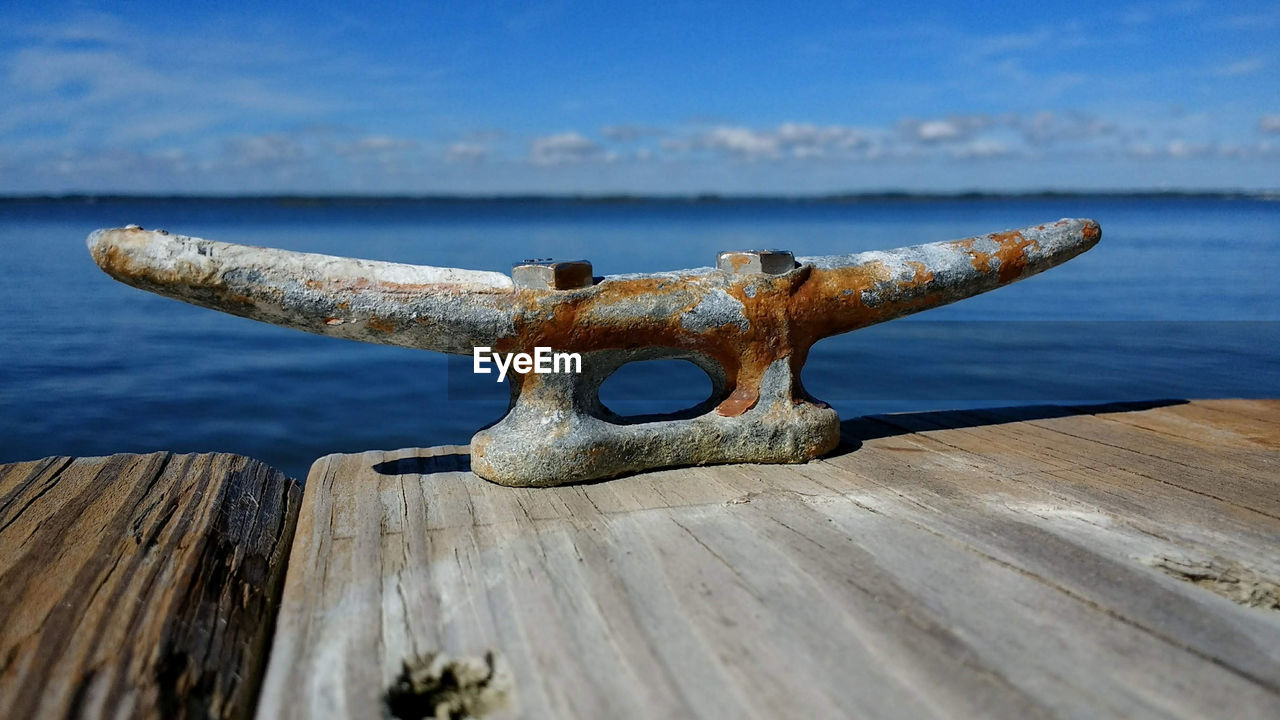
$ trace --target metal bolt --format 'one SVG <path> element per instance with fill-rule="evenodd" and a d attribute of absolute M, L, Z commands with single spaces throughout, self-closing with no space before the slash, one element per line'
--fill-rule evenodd
<path fill-rule="evenodd" d="M 539 258 L 522 261 L 513 266 L 512 279 L 517 287 L 533 289 L 567 290 L 588 287 L 594 283 L 592 264 L 585 260 L 557 261 L 547 258 Z"/>
<path fill-rule="evenodd" d="M 783 274 L 795 268 L 795 260 L 793 254 L 787 250 L 774 250 L 725 251 L 718 254 L 717 261 L 717 267 L 721 270 L 731 274 Z"/>

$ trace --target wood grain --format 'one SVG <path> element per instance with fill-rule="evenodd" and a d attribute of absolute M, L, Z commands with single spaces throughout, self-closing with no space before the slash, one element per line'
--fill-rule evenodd
<path fill-rule="evenodd" d="M 877 416 L 846 422 L 843 446 L 829 457 L 803 465 L 684 468 L 571 487 L 520 489 L 491 485 L 468 472 L 467 447 L 445 447 L 329 456 L 315 463 L 308 479 L 258 717 L 372 717 L 383 713 L 384 695 L 408 657 L 436 652 L 464 659 L 499 653 L 512 668 L 517 704 L 496 716 L 540 718 L 663 717 L 1280 717 L 1280 611 L 1270 609 L 1280 571 L 1280 401 L 1214 401 L 1079 408 L 1045 407 Z"/>
<path fill-rule="evenodd" d="M 0 466 L 0 718 L 107 717 L 120 718 L 247 717 L 253 710 L 301 496 L 299 484 L 257 461 L 226 454 L 179 455 L 158 453 L 90 458 L 59 457 Z"/>

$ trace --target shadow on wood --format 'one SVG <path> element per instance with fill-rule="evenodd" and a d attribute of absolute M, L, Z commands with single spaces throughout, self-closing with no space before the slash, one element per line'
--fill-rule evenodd
<path fill-rule="evenodd" d="M 1153 400 L 1117 402 L 1103 404 L 1070 406 L 1050 405 L 1011 406 L 970 410 L 948 410 L 911 412 L 871 415 L 846 420 L 841 422 L 841 444 L 828 456 L 833 456 L 856 451 L 864 440 L 896 436 L 919 431 L 963 428 L 1056 418 L 1078 415 L 1091 415 L 1105 413 L 1134 412 L 1188 403 L 1186 399 L 1155 399 Z"/>
<path fill-rule="evenodd" d="M 1104 413 L 1133 412 L 1188 403 L 1186 399 L 1160 399 L 1075 406 L 1041 405 L 1001 407 L 970 410 L 927 411 L 863 416 L 841 422 L 841 444 L 825 457 L 830 458 L 858 450 L 865 440 L 897 436 L 924 430 L 964 428 L 1081 415 Z M 379 462 L 371 469 L 381 475 L 427 475 L 437 472 L 470 472 L 470 453 L 461 452 L 449 455 L 408 456 L 396 460 Z M 592 480 L 577 484 L 593 484 L 609 480 Z M 622 477 L 643 473 L 626 473 Z"/>
<path fill-rule="evenodd" d="M 379 475 L 428 475 L 439 472 L 470 472 L 470 453 L 455 453 L 446 455 L 409 456 L 394 460 L 379 462 L 372 466 L 372 470 Z"/>

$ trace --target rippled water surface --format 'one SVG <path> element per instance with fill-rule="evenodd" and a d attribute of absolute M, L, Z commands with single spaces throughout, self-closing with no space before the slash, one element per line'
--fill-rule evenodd
<path fill-rule="evenodd" d="M 1103 241 L 1092 251 L 1049 273 L 955 305 L 819 343 L 805 368 L 805 385 L 848 417 L 869 413 L 1053 402 L 1083 403 L 1171 398 L 1280 396 L 1280 203 L 1255 200 L 1072 198 L 819 203 L 758 201 L 607 203 L 542 202 L 332 202 L 139 200 L 0 203 L 0 277 L 4 330 L 0 335 L 0 462 L 57 454 L 90 455 L 149 450 L 228 451 L 257 457 L 300 477 L 313 459 L 331 452 L 466 442 L 476 429 L 501 417 L 507 402 L 506 387 L 438 354 L 337 340 L 259 324 L 144 293 L 112 281 L 93 265 L 83 243 L 90 230 L 131 223 L 219 240 L 368 258 L 502 271 L 525 256 L 586 257 L 599 275 L 711 265 L 718 249 L 780 246 L 804 255 L 840 253 L 950 239 L 1070 217 L 1093 217 L 1103 225 Z M 706 397 L 707 379 L 689 365 L 672 361 L 632 365 L 606 383 L 603 400 L 626 414 L 679 409 Z"/>

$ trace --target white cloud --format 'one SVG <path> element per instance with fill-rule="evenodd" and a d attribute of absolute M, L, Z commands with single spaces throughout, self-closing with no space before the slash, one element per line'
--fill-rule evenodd
<path fill-rule="evenodd" d="M 1010 150 L 1004 143 L 997 140 L 985 139 L 976 139 L 952 149 L 952 156 L 961 159 L 967 159 L 990 158 L 1009 154 Z"/>
<path fill-rule="evenodd" d="M 1247 119 L 1240 123 L 1245 134 L 1232 137 L 1212 115 L 1164 110 L 1118 118 L 1102 117 L 1075 109 L 1005 114 L 962 113 L 891 121 L 874 127 L 794 121 L 766 126 L 710 122 L 656 127 L 639 124 L 606 126 L 594 137 L 572 129 L 530 138 L 524 159 L 508 134 L 495 130 L 455 135 L 455 142 L 439 145 L 429 140 L 332 124 L 210 137 L 203 145 L 188 146 L 162 141 L 146 146 L 115 142 L 54 144 L 35 148 L 0 145 L 0 175 L 16 176 L 12 168 L 39 167 L 22 173 L 22 181 L 34 188 L 130 191 L 225 191 L 240 192 L 373 189 L 393 191 L 425 187 L 477 190 L 517 175 L 531 187 L 558 187 L 551 178 L 646 177 L 638 189 L 659 190 L 646 184 L 666 168 L 681 167 L 713 178 L 733 166 L 733 177 L 798 171 L 808 177 L 843 178 L 869 172 L 879 178 L 923 162 L 937 167 L 1002 158 L 1027 163 L 1119 161 L 1150 168 L 1193 167 L 1196 163 L 1243 164 L 1280 155 L 1273 141 L 1249 131 Z M 1256 121 L 1260 133 L 1280 134 L 1280 114 L 1263 114 Z M 59 85 L 54 71 L 30 82 Z M 19 183 L 6 179 L 0 186 L 21 192 Z M 174 119 L 159 114 L 141 121 L 164 122 Z M 579 165 L 549 175 L 543 168 Z"/>
<path fill-rule="evenodd" d="M 1195 142 L 1182 138 L 1176 138 L 1163 143 L 1136 142 L 1128 145 L 1125 150 L 1127 155 L 1134 158 L 1147 159 L 1185 160 L 1192 158 L 1223 158 L 1239 160 L 1248 160 L 1271 159 L 1277 156 L 1279 148 L 1266 141 L 1250 143 L 1212 142 Z"/>
<path fill-rule="evenodd" d="M 530 145 L 529 159 L 533 164 L 545 166 L 576 163 L 610 158 L 599 144 L 576 132 L 571 131 L 535 138 Z"/>
<path fill-rule="evenodd" d="M 598 143 L 573 131 L 539 139 L 531 156 L 535 163 L 546 165 L 604 158 L 633 161 L 659 159 L 701 163 L 713 163 L 717 157 L 759 162 L 823 163 L 834 168 L 843 163 L 894 163 L 936 160 L 973 161 L 995 158 L 1019 158 L 1029 160 L 1097 158 L 1112 159 L 1147 157 L 1174 161 L 1197 157 L 1248 158 L 1267 154 L 1249 143 L 1229 143 L 1211 136 L 1212 120 L 1205 115 L 1172 114 L 1164 118 L 1134 117 L 1119 121 L 1076 110 L 1000 114 L 961 113 L 929 118 L 905 118 L 888 126 L 872 127 L 792 121 L 767 128 L 728 124 L 679 126 L 653 131 L 661 140 L 629 151 L 615 150 L 608 137 Z M 1265 116 L 1258 126 L 1266 132 L 1280 132 L 1280 116 Z M 631 141 L 631 133 L 610 133 L 620 144 Z"/>
<path fill-rule="evenodd" d="M 917 138 L 926 142 L 932 142 L 959 139 L 966 133 L 955 122 L 944 120 L 936 120 L 922 123 L 915 128 Z"/>
<path fill-rule="evenodd" d="M 867 131 L 856 127 L 833 125 L 823 126 L 809 123 L 787 122 L 770 129 L 755 129 L 742 126 L 720 125 L 698 132 L 691 138 L 676 138 L 664 140 L 660 147 L 668 151 L 679 152 L 694 150 L 707 150 L 749 160 L 776 159 L 788 156 L 800 159 L 813 159 L 837 156 L 868 145 L 870 137 Z"/>
<path fill-rule="evenodd" d="M 698 146 L 721 151 L 750 159 L 755 159 L 778 156 L 779 140 L 775 135 L 738 126 L 717 126 L 701 134 L 695 142 Z"/>
<path fill-rule="evenodd" d="M 490 148 L 485 144 L 467 141 L 458 141 L 449 145 L 445 152 L 444 158 L 448 162 L 458 163 L 465 162 L 481 162 L 490 155 Z"/>
<path fill-rule="evenodd" d="M 781 124 L 777 129 L 776 134 L 782 144 L 795 149 L 850 149 L 864 146 L 870 141 L 866 131 L 855 127 L 833 125 L 825 126 L 794 122 Z"/>
<path fill-rule="evenodd" d="M 994 121 L 989 116 L 980 114 L 955 115 L 944 118 L 922 120 L 907 118 L 898 123 L 899 130 L 909 141 L 927 144 L 951 142 L 970 138 L 979 131 L 991 125 Z"/>

